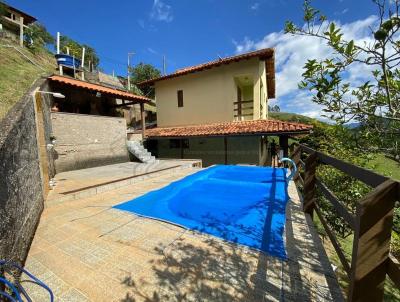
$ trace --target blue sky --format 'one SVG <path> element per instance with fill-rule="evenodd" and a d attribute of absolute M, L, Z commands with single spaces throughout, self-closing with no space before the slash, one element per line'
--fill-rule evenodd
<path fill-rule="evenodd" d="M 54 35 L 58 31 L 80 42 L 88 44 L 96 49 L 101 59 L 101 67 L 110 74 L 114 69 L 117 74 L 125 74 L 127 53 L 134 51 L 133 64 L 140 62 L 150 63 L 161 69 L 163 54 L 167 59 L 167 73 L 176 69 L 216 59 L 218 55 L 225 56 L 264 47 L 276 47 L 277 55 L 277 81 L 278 103 L 284 110 L 312 115 L 317 115 L 318 108 L 309 102 L 309 96 L 296 90 L 295 85 L 299 79 L 304 58 L 296 58 L 296 48 L 302 47 L 306 55 L 324 55 L 323 51 L 317 47 L 311 52 L 304 50 L 310 45 L 304 41 L 291 42 L 296 38 L 282 35 L 285 20 L 291 19 L 300 25 L 302 18 L 302 0 L 257 0 L 253 1 L 223 0 L 184 1 L 160 0 L 135 1 L 75 0 L 63 1 L 45 0 L 7 0 L 8 3 L 36 17 Z M 370 22 L 353 28 L 354 22 L 366 20 L 376 12 L 371 0 L 316 0 L 313 5 L 323 11 L 328 17 L 350 27 L 350 30 L 357 31 L 360 26 L 368 26 Z M 362 38 L 367 34 L 358 32 L 357 39 Z M 59 9 L 59 3 L 63 3 L 63 8 Z"/>

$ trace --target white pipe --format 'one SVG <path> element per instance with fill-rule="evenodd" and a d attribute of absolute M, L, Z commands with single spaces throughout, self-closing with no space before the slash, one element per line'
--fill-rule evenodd
<path fill-rule="evenodd" d="M 61 53 L 60 52 L 60 32 L 57 32 L 57 54 Z"/>
<path fill-rule="evenodd" d="M 82 56 L 81 67 L 84 67 L 85 51 L 85 49 L 83 46 L 82 51 Z"/>

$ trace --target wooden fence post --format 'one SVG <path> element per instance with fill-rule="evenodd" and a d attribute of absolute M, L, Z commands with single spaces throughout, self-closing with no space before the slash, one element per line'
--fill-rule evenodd
<path fill-rule="evenodd" d="M 313 218 L 313 213 L 316 196 L 316 169 L 318 162 L 318 157 L 316 152 L 312 152 L 305 161 L 304 185 L 304 201 L 303 208 L 304 212 L 308 213 Z"/>
<path fill-rule="evenodd" d="M 383 301 L 384 286 L 387 270 L 387 266 L 389 255 L 394 206 L 396 201 L 399 197 L 399 186 L 397 182 L 389 179 L 378 186 L 368 194 L 357 204 L 356 211 L 356 227 L 354 235 L 350 282 L 348 300 L 353 302 L 358 301 Z"/>

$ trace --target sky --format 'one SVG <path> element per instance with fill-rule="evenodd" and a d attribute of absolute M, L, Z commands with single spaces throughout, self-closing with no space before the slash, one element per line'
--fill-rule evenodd
<path fill-rule="evenodd" d="M 310 94 L 297 89 L 297 84 L 301 79 L 302 67 L 308 58 L 322 58 L 329 53 L 329 49 L 316 39 L 288 35 L 283 33 L 285 21 L 290 20 L 302 25 L 302 0 L 176 0 L 120 0 L 116 1 L 96 0 L 69 0 L 63 2 L 63 9 L 59 8 L 61 1 L 47 0 L 6 0 L 7 3 L 34 16 L 55 36 L 58 31 L 78 41 L 89 45 L 96 49 L 101 61 L 101 67 L 105 72 L 126 75 L 128 52 L 136 52 L 130 59 L 133 65 L 139 62 L 150 63 L 162 70 L 162 56 L 166 56 L 167 74 L 177 69 L 232 55 L 267 47 L 274 47 L 276 51 L 276 84 L 277 98 L 271 104 L 279 104 L 281 111 L 298 113 L 313 117 L 320 118 L 322 108 L 312 102 Z M 312 5 L 319 9 L 331 20 L 335 20 L 343 26 L 346 36 L 359 42 L 367 39 L 370 34 L 368 28 L 376 23 L 376 9 L 371 0 L 315 0 Z M 361 66 L 354 66 L 347 75 L 356 85 L 369 76 L 370 71 Z"/>

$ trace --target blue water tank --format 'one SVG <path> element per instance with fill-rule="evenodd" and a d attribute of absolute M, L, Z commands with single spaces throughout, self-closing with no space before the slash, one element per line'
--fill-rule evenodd
<path fill-rule="evenodd" d="M 68 66 L 69 67 L 74 68 L 74 64 L 75 66 L 75 68 L 79 68 L 81 64 L 81 60 L 78 59 L 73 57 L 73 56 L 65 54 L 56 54 L 55 56 L 58 65 Z"/>

